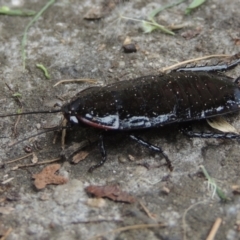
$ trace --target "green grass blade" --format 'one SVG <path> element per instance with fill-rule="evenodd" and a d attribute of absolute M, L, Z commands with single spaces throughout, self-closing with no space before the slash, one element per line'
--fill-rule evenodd
<path fill-rule="evenodd" d="M 214 191 L 213 192 L 213 197 L 216 192 L 218 196 L 221 200 L 221 201 L 226 202 L 230 200 L 225 194 L 217 185 L 212 177 L 211 178 L 207 171 L 205 167 L 201 165 L 200 167 L 203 172 L 205 177 L 207 178 L 208 182 L 208 183 L 212 188 L 213 186 Z"/>
<path fill-rule="evenodd" d="M 39 19 L 39 18 L 44 12 L 45 11 L 53 4 L 54 4 L 55 0 L 52 0 L 48 1 L 46 5 L 41 9 L 29 23 L 26 27 L 24 31 L 24 32 L 21 44 L 22 59 L 23 65 L 23 69 L 25 69 L 26 63 L 26 53 L 25 48 L 27 41 L 27 33 L 29 29 L 33 24 L 35 22 Z"/>
<path fill-rule="evenodd" d="M 185 1 L 187 0 L 180 0 L 171 4 L 169 4 L 165 6 L 158 8 L 152 11 L 148 17 L 150 19 L 152 19 L 158 14 L 162 11 L 164 10 L 180 4 Z"/>
<path fill-rule="evenodd" d="M 175 35 L 175 33 L 165 27 L 164 26 L 157 23 L 153 20 L 149 21 L 141 21 L 144 23 L 142 24 L 144 31 L 144 33 L 149 33 L 157 29 L 158 29 L 167 34 L 174 35 Z"/>
<path fill-rule="evenodd" d="M 193 0 L 191 4 L 189 5 L 185 11 L 185 14 L 189 14 L 192 10 L 198 7 L 203 4 L 206 0 Z"/>
<path fill-rule="evenodd" d="M 47 69 L 46 69 L 44 65 L 40 64 L 36 64 L 37 67 L 43 71 L 46 78 L 49 79 L 50 79 L 50 76 Z"/>
<path fill-rule="evenodd" d="M 0 6 L 0 14 L 12 16 L 32 16 L 36 14 L 36 12 L 32 10 L 24 9 L 10 9 L 10 8 L 6 6 L 2 6 L 1 8 Z"/>

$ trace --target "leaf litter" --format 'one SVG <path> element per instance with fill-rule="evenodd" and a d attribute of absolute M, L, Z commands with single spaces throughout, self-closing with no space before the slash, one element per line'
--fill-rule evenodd
<path fill-rule="evenodd" d="M 59 164 L 53 164 L 46 166 L 39 174 L 33 174 L 32 177 L 33 178 L 35 179 L 34 182 L 35 187 L 40 190 L 46 187 L 46 185 L 51 184 L 61 185 L 67 183 L 68 181 L 68 179 L 62 176 L 54 174 L 60 169 L 61 165 Z"/>
<path fill-rule="evenodd" d="M 117 202 L 124 202 L 129 203 L 133 203 L 137 200 L 135 198 L 126 192 L 122 191 L 118 186 L 114 185 L 98 186 L 91 185 L 85 188 L 86 192 L 93 195 L 98 198 L 102 198 L 105 197 Z"/>

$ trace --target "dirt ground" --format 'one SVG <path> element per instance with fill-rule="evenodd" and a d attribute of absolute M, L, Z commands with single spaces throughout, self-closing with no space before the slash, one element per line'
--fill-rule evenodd
<path fill-rule="evenodd" d="M 24 148 L 31 147 L 41 162 L 59 157 L 61 150 L 60 133 L 53 145 L 54 132 L 43 134 L 11 147 L 10 143 L 42 131 L 43 126 L 57 126 L 63 117 L 59 114 L 37 114 L 22 116 L 17 125 L 17 133 L 13 134 L 16 117 L 0 118 L 0 158 L 2 167 L 0 173 L 1 186 L 0 199 L 0 235 L 6 235 L 9 230 L 8 240 L 21 239 L 94 239 L 135 239 L 206 239 L 216 219 L 221 217 L 222 223 L 217 232 L 216 239 L 240 239 L 240 196 L 233 193 L 233 186 L 240 186 L 240 154 L 238 141 L 206 139 L 190 139 L 180 133 L 175 125 L 160 129 L 138 133 L 142 138 L 155 145 L 162 147 L 171 160 L 174 169 L 171 173 L 163 164 L 164 160 L 160 155 L 153 153 L 129 139 L 126 134 L 113 134 L 106 137 L 107 161 L 104 166 L 89 174 L 87 170 L 101 158 L 97 143 L 85 148 L 89 153 L 85 160 L 74 165 L 67 161 L 60 161 L 61 166 L 60 174 L 68 178 L 68 183 L 63 185 L 50 185 L 42 190 L 37 190 L 33 183 L 32 174 L 39 173 L 45 166 L 39 165 L 34 167 L 16 168 L 17 164 L 31 164 L 31 158 L 5 165 L 7 161 L 26 155 Z M 75 83 L 63 84 L 53 87 L 59 80 L 85 78 L 97 79 L 99 84 L 106 84 L 150 74 L 158 74 L 162 68 L 184 60 L 214 54 L 224 54 L 233 55 L 240 51 L 240 35 L 239 0 L 216 0 L 208 1 L 190 15 L 185 15 L 184 11 L 191 0 L 166 10 L 156 17 L 156 21 L 164 25 L 182 25 L 186 26 L 176 31 L 174 36 L 157 31 L 147 34 L 142 33 L 141 22 L 119 18 L 123 16 L 143 20 L 156 8 L 166 5 L 170 1 L 108 1 L 90 0 L 86 1 L 68 0 L 55 2 L 29 30 L 26 49 L 27 57 L 25 70 L 23 70 L 21 56 L 21 41 L 24 29 L 32 18 L 0 15 L 0 101 L 1 107 L 0 114 L 15 113 L 19 106 L 11 95 L 17 92 L 21 94 L 20 100 L 24 111 L 52 110 L 56 104 L 63 104 L 77 93 L 91 85 L 87 83 Z M 115 202 L 107 199 L 99 201 L 97 207 L 92 206 L 91 198 L 84 190 L 89 185 L 117 185 L 137 199 L 136 203 Z M 80 142 L 92 135 L 97 135 L 95 129 L 80 129 L 67 131 L 66 143 L 67 147 Z M 207 181 L 203 176 L 200 165 L 204 166 L 230 200 L 224 203 L 209 189 Z M 39 11 L 47 1 L 28 0 L 24 1 L 8 1 L 0 0 L 0 5 L 30 9 Z M 137 53 L 124 53 L 122 47 L 123 42 L 128 36 L 137 47 Z M 143 227 L 126 231 L 113 231 L 119 228 L 133 225 L 162 223 L 166 227 Z M 225 117 L 231 124 L 240 130 L 240 116 L 236 114 Z M 83 16 L 91 9 L 101 14 L 100 19 L 86 20 Z M 51 77 L 48 81 L 36 64 L 42 64 L 47 67 Z M 226 74 L 234 78 L 240 75 L 240 65 Z M 200 130 L 208 127 L 204 121 L 196 124 Z M 148 216 L 139 202 L 143 204 L 152 215 Z"/>

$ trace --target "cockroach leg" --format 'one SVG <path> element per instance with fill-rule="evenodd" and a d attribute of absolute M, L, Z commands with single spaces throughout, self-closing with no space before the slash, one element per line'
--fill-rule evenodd
<path fill-rule="evenodd" d="M 95 165 L 91 166 L 88 171 L 89 172 L 91 173 L 92 172 L 97 168 L 101 166 L 105 163 L 107 158 L 107 154 L 105 148 L 103 137 L 103 136 L 101 133 L 99 136 L 99 145 L 102 157 L 101 161 Z"/>
<path fill-rule="evenodd" d="M 181 130 L 180 131 L 185 135 L 189 137 L 202 138 L 210 138 L 227 139 L 240 139 L 240 135 L 239 134 L 227 132 L 228 133 L 217 133 L 195 132 L 193 131 L 187 127 L 188 128 L 181 128 Z"/>
<path fill-rule="evenodd" d="M 173 169 L 173 167 L 169 158 L 168 157 L 161 148 L 153 145 L 147 142 L 140 138 L 133 135 L 129 135 L 131 139 L 136 141 L 138 143 L 146 147 L 151 150 L 159 153 L 162 154 L 166 161 L 167 165 L 167 166 L 171 172 Z"/>
<path fill-rule="evenodd" d="M 237 60 L 230 64 L 214 65 L 201 66 L 197 67 L 198 66 L 190 67 L 185 67 L 176 69 L 175 71 L 180 72 L 187 72 L 185 71 L 197 72 L 201 71 L 208 72 L 225 71 L 235 68 L 240 62 L 240 59 Z"/>

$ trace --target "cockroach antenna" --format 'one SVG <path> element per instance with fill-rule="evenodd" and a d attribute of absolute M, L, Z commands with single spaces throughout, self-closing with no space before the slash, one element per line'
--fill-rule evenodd
<path fill-rule="evenodd" d="M 4 117 L 15 116 L 25 115 L 36 114 L 40 114 L 47 113 L 45 114 L 50 113 L 55 113 L 62 112 L 62 111 L 60 108 L 59 110 L 55 110 L 43 111 L 38 111 L 26 112 L 18 113 L 10 114 L 0 115 L 0 117 Z"/>
<path fill-rule="evenodd" d="M 55 113 L 62 112 L 62 110 L 60 109 L 58 110 L 51 110 L 45 111 L 47 110 L 42 111 L 38 111 L 26 112 L 10 114 L 0 115 L 0 117 L 4 117 L 17 116 L 27 115 L 34 114 L 42 114 Z M 67 126 L 59 126 L 38 133 L 25 138 L 18 141 L 12 144 L 11 146 L 13 146 L 25 141 L 33 137 L 35 137 L 42 134 L 54 131 L 56 131 L 69 128 L 71 127 Z M 1 138 L 8 138 L 6 137 L 0 137 Z"/>
<path fill-rule="evenodd" d="M 11 147 L 16 145 L 29 139 L 43 134 L 46 133 L 50 132 L 57 131 L 70 128 L 70 126 L 57 126 L 59 127 L 54 127 L 45 131 L 40 132 L 25 138 L 18 141 L 12 144 L 11 143 Z"/>

